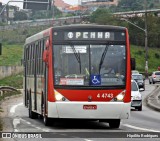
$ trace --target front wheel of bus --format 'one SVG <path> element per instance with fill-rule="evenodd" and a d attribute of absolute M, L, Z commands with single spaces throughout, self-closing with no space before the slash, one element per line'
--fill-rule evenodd
<path fill-rule="evenodd" d="M 47 126 L 51 125 L 51 119 L 49 118 L 45 115 L 44 114 L 43 119 L 44 125 Z"/>
<path fill-rule="evenodd" d="M 120 124 L 120 119 L 117 119 L 109 121 L 109 124 L 110 128 L 119 128 Z"/>

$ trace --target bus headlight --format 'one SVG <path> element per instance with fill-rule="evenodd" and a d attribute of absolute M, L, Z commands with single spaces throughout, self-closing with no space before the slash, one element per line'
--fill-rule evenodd
<path fill-rule="evenodd" d="M 123 91 L 115 97 L 112 101 L 122 102 L 124 98 L 126 91 L 125 90 Z"/>
<path fill-rule="evenodd" d="M 118 102 L 119 101 L 122 101 L 124 97 L 124 95 L 123 94 L 119 94 L 117 97 Z"/>
<path fill-rule="evenodd" d="M 56 101 L 68 101 L 68 99 L 63 96 L 63 95 L 58 92 L 59 91 L 54 90 L 55 97 Z"/>
<path fill-rule="evenodd" d="M 63 96 L 59 93 L 58 93 L 56 94 L 55 95 L 55 99 L 58 101 L 62 100 Z"/>

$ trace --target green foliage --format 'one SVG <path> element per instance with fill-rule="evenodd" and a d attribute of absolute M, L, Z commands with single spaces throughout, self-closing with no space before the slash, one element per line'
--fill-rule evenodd
<path fill-rule="evenodd" d="M 110 13 L 109 10 L 102 8 L 104 9 L 97 9 L 95 12 L 94 11 L 90 17 L 90 22 L 93 23 L 108 25 L 112 25 L 121 26 L 127 27 L 129 32 L 131 44 L 133 44 L 139 46 L 145 46 L 145 32 L 131 24 L 125 21 L 123 21 L 119 20 Z M 149 14 L 147 15 L 148 39 L 148 46 L 151 47 L 155 47 L 160 48 L 160 27 L 159 29 L 160 22 L 160 18 L 156 16 L 153 14 Z M 139 27 L 140 27 L 143 29 L 145 28 L 145 24 L 144 17 L 131 17 L 133 18 L 129 18 L 128 20 Z"/>
<path fill-rule="evenodd" d="M 160 54 L 159 53 L 155 53 L 155 58 L 160 59 Z"/>
<path fill-rule="evenodd" d="M 10 45 L 6 44 L 2 44 L 2 55 L 0 55 L 0 66 L 5 66 L 20 65 L 21 63 L 22 54 L 23 50 L 23 46 L 24 45 L 20 44 L 12 45 L 14 44 Z"/>
<path fill-rule="evenodd" d="M 131 56 L 136 59 L 136 69 L 141 72 L 144 72 L 145 68 L 145 48 L 143 47 L 132 45 L 131 46 Z M 149 48 L 148 52 L 149 52 L 148 62 L 149 72 L 150 73 L 158 69 L 157 68 L 159 65 L 160 67 L 160 63 L 159 58 L 156 58 L 155 55 L 157 52 L 160 52 L 160 49 L 156 48 Z"/>
<path fill-rule="evenodd" d="M 14 20 L 17 21 L 27 20 L 27 14 L 21 11 L 16 11 L 14 14 Z"/>
<path fill-rule="evenodd" d="M 94 12 L 92 14 L 90 17 L 90 22 L 100 24 L 109 24 L 116 25 L 117 23 L 115 16 L 114 18 L 113 15 L 108 11 L 109 10 L 104 8 L 100 8 L 98 9 Z"/>
<path fill-rule="evenodd" d="M 51 26 L 49 25 L 45 25 L 43 26 L 29 27 L 19 26 L 19 28 L 12 30 L 10 30 L 0 31 L 0 40 L 3 42 L 1 43 L 6 42 L 8 44 L 18 44 L 16 43 L 24 44 L 26 38 L 34 34 L 36 34 L 36 33 L 48 28 L 49 27 Z M 14 25 L 17 26 L 19 25 Z"/>
<path fill-rule="evenodd" d="M 23 85 L 23 75 L 21 74 L 16 74 L 18 75 L 13 75 L 0 80 L 0 86 L 9 86 L 13 87 L 17 89 L 22 89 Z"/>
<path fill-rule="evenodd" d="M 40 19 L 53 18 L 53 13 L 54 13 L 54 17 L 55 15 L 54 19 L 55 18 L 58 18 L 62 16 L 62 12 L 56 7 L 54 7 L 54 12 L 53 11 L 53 9 L 46 11 L 47 10 L 43 11 L 33 11 L 31 17 L 29 18 L 33 20 L 34 19 Z"/>

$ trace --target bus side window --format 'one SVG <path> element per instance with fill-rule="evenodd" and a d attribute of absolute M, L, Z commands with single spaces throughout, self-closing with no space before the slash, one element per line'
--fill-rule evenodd
<path fill-rule="evenodd" d="M 42 40 L 38 43 L 40 43 L 40 50 L 39 54 L 40 52 L 39 57 L 39 66 L 40 64 L 39 74 L 42 75 Z"/>
<path fill-rule="evenodd" d="M 38 46 L 39 46 L 38 49 L 39 50 L 38 55 L 38 60 L 39 68 L 38 73 L 40 76 L 41 65 L 39 64 L 41 64 L 40 60 L 41 52 L 41 41 L 39 41 Z"/>
<path fill-rule="evenodd" d="M 36 57 L 35 57 L 37 65 L 36 63 L 37 68 L 36 66 L 37 73 L 36 71 L 37 75 L 39 75 L 39 50 L 40 52 L 39 47 L 39 41 L 38 44 L 36 46 L 36 54 L 35 52 Z"/>
<path fill-rule="evenodd" d="M 35 71 L 35 42 L 32 46 L 32 75 L 34 75 Z"/>
<path fill-rule="evenodd" d="M 44 64 L 43 60 L 43 52 L 45 49 L 45 40 L 43 38 L 42 45 L 42 75 L 44 75 L 45 62 Z"/>
<path fill-rule="evenodd" d="M 28 52 L 28 67 L 29 65 L 28 70 L 28 75 L 31 75 L 31 45 L 29 45 Z"/>

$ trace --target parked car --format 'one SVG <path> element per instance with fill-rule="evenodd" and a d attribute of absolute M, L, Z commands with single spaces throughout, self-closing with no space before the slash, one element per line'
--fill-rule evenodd
<path fill-rule="evenodd" d="M 142 96 L 139 90 L 137 82 L 135 80 L 131 80 L 131 107 L 135 107 L 134 108 L 139 110 L 137 111 L 142 111 Z"/>
<path fill-rule="evenodd" d="M 132 74 L 132 79 L 136 81 L 139 87 L 139 89 L 142 88 L 145 90 L 145 80 L 142 74 Z"/>
<path fill-rule="evenodd" d="M 160 82 L 160 71 L 154 71 L 150 77 L 149 78 L 149 84 L 153 84 L 152 83 L 154 84 L 158 82 Z"/>
<path fill-rule="evenodd" d="M 139 71 L 135 70 L 132 70 L 132 74 L 139 74 Z"/>

